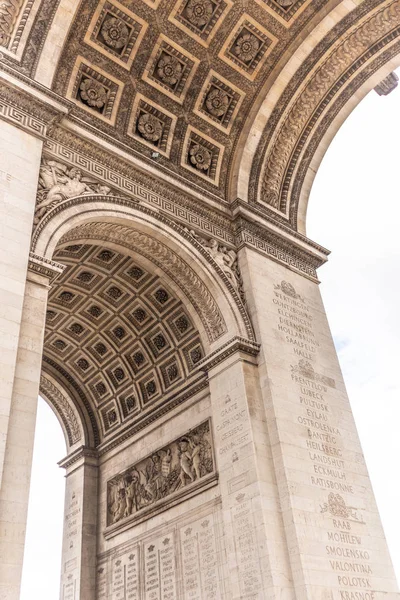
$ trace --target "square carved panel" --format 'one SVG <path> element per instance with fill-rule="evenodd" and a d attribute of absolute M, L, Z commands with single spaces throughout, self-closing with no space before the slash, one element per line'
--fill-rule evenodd
<path fill-rule="evenodd" d="M 215 33 L 233 4 L 231 0 L 179 0 L 176 4 L 169 18 L 172 22 L 194 38 L 203 45 L 208 46 Z"/>
<path fill-rule="evenodd" d="M 121 97 L 123 88 L 123 83 L 91 64 L 78 57 L 73 70 L 67 94 L 67 97 L 84 110 L 113 125 L 115 124 L 116 115 Z"/>
<path fill-rule="evenodd" d="M 231 83 L 218 74 L 211 70 L 202 88 L 195 106 L 194 112 L 226 133 L 229 133 L 239 109 L 244 96 L 244 93 Z"/>
<path fill-rule="evenodd" d="M 85 37 L 85 42 L 103 54 L 111 58 L 125 68 L 130 69 L 138 48 L 147 28 L 146 22 L 115 0 L 102 0 L 99 4 L 94 14 Z"/>
<path fill-rule="evenodd" d="M 253 19 L 247 15 L 243 15 L 230 35 L 219 53 L 219 57 L 248 78 L 254 80 L 263 64 L 277 42 L 276 38 Z"/>
<path fill-rule="evenodd" d="M 132 109 L 127 132 L 128 135 L 138 140 L 142 143 L 168 157 L 170 153 L 173 135 L 177 119 L 174 115 L 165 109 L 160 107 L 140 94 L 137 93 Z"/>
<path fill-rule="evenodd" d="M 220 171 L 224 147 L 211 138 L 189 126 L 185 138 L 181 163 L 182 166 L 188 169 L 192 172 L 214 184 L 218 185 Z"/>
<path fill-rule="evenodd" d="M 161 35 L 157 43 L 154 48 L 142 78 L 147 82 L 178 102 L 182 104 L 198 64 L 199 60 L 188 53 L 182 48 L 172 42 Z"/>
<path fill-rule="evenodd" d="M 295 19 L 297 18 L 312 1 L 313 0 L 256 0 L 257 3 L 264 8 L 286 27 L 290 27 Z"/>

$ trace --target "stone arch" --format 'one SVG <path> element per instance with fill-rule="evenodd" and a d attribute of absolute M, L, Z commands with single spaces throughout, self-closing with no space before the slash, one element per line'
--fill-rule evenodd
<path fill-rule="evenodd" d="M 88 445 L 89 440 L 80 414 L 77 409 L 69 393 L 61 387 L 59 378 L 55 378 L 46 371 L 42 371 L 40 383 L 40 394 L 52 408 L 58 419 L 63 431 L 68 453 L 80 445 Z"/>
<path fill-rule="evenodd" d="M 238 180 L 242 182 L 238 193 L 252 203 L 262 205 L 275 219 L 305 233 L 304 220 L 308 195 L 315 170 L 322 158 L 326 145 L 355 104 L 399 63 L 399 31 L 400 2 L 393 0 L 376 6 L 366 13 L 361 6 L 343 18 L 343 12 L 339 7 L 316 29 L 318 45 L 310 39 L 306 39 L 285 68 L 285 79 L 278 77 L 263 103 L 248 135 L 239 170 Z M 331 15 L 336 15 L 337 21 L 332 28 Z M 296 59 L 302 56 L 300 69 Z M 287 84 L 288 72 L 291 77 Z"/>
<path fill-rule="evenodd" d="M 215 349 L 215 344 L 234 336 L 240 336 L 254 341 L 254 334 L 249 316 L 240 294 L 224 271 L 198 241 L 194 235 L 154 210 L 148 208 L 145 203 L 126 198 L 119 198 L 108 196 L 95 195 L 73 198 L 63 202 L 48 212 L 37 226 L 32 239 L 32 253 L 51 259 L 57 243 L 79 238 L 100 239 L 133 249 L 148 258 L 153 258 L 158 267 L 165 270 L 171 278 L 178 282 L 181 289 L 196 307 L 211 348 Z M 191 265 L 196 265 L 195 270 Z"/>

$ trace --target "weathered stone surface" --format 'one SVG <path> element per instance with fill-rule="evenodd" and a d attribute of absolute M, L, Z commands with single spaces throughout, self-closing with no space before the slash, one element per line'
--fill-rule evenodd
<path fill-rule="evenodd" d="M 60 464 L 67 470 L 61 589 L 61 600 L 385 600 L 398 597 L 393 571 L 318 287 L 317 268 L 327 260 L 328 251 L 305 237 L 305 216 L 310 185 L 328 143 L 351 107 L 373 88 L 385 95 L 398 84 L 393 71 L 399 51 L 400 0 L 370 1 L 257 0 L 248 3 L 229 0 L 91 0 L 80 3 L 69 0 L 6 0 L 0 6 L 0 148 L 2 155 L 0 178 L 0 483 L 0 600 L 18 600 L 23 553 L 36 404 L 39 386 L 61 421 L 69 453 Z"/>

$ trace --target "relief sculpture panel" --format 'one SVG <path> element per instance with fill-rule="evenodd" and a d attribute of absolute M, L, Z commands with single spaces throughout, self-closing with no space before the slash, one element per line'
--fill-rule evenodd
<path fill-rule="evenodd" d="M 206 421 L 157 451 L 148 456 L 116 476 L 107 483 L 107 526 L 113 525 L 146 512 L 169 503 L 169 501 L 186 494 L 209 481 L 215 471 L 210 425 L 210 421 Z"/>

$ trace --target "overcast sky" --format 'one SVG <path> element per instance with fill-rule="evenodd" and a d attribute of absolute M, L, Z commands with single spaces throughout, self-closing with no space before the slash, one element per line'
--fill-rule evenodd
<path fill-rule="evenodd" d="M 400 487 L 398 463 L 400 455 L 400 347 L 400 284 L 399 280 L 400 238 L 399 232 L 400 208 L 397 176 L 399 172 L 400 108 L 400 87 L 387 97 L 380 97 L 372 91 L 351 114 L 333 141 L 322 163 L 312 190 L 308 218 L 308 236 L 332 250 L 329 263 L 320 269 L 321 289 L 373 485 L 397 575 L 400 581 Z M 55 463 L 65 455 L 64 439 L 57 420 L 43 400 L 39 406 L 27 540 L 21 600 L 55 600 L 59 593 L 64 487 L 63 473 Z"/>

